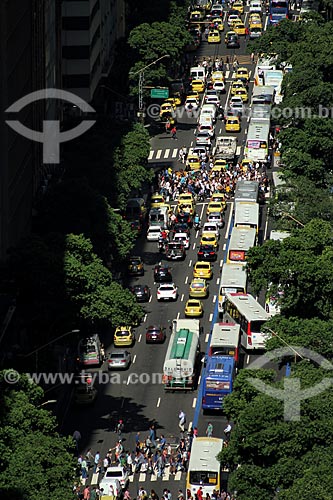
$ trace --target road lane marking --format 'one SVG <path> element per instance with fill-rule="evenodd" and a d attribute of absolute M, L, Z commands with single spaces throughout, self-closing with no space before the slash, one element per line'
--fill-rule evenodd
<path fill-rule="evenodd" d="M 92 477 L 91 484 L 94 485 L 98 484 L 99 476 L 99 472 L 97 473 L 98 472 L 94 473 Z"/>
<path fill-rule="evenodd" d="M 178 320 L 180 316 L 180 312 L 178 312 L 177 317 Z"/>
<path fill-rule="evenodd" d="M 215 294 L 213 298 L 213 303 L 217 302 L 216 301 L 217 296 Z"/>
<path fill-rule="evenodd" d="M 247 366 L 249 363 L 250 359 L 250 355 L 247 355 L 246 362 Z"/>
<path fill-rule="evenodd" d="M 160 159 L 162 154 L 162 150 L 161 149 L 157 151 L 156 155 L 156 159 Z"/>
<path fill-rule="evenodd" d="M 147 314 L 146 313 L 143 319 L 144 322 L 146 322 L 147 318 Z"/>
<path fill-rule="evenodd" d="M 196 243 L 193 243 L 193 245 L 192 249 L 194 250 L 196 245 Z"/>
<path fill-rule="evenodd" d="M 164 153 L 164 159 L 167 159 L 169 157 L 170 149 L 166 149 Z"/>
<path fill-rule="evenodd" d="M 223 251 L 227 250 L 226 249 L 226 243 L 224 243 L 223 247 Z"/>
<path fill-rule="evenodd" d="M 174 477 L 175 482 L 176 481 L 180 481 L 181 479 L 181 477 L 182 471 L 177 471 Z"/>
<path fill-rule="evenodd" d="M 141 332 L 138 339 L 138 342 L 141 342 L 142 336 Z"/>
<path fill-rule="evenodd" d="M 192 265 L 192 260 L 190 260 L 189 263 L 189 267 L 193 266 Z"/>
<path fill-rule="evenodd" d="M 129 385 L 130 383 L 131 377 L 129 374 L 126 385 Z"/>
<path fill-rule="evenodd" d="M 163 476 L 162 477 L 162 481 L 169 481 L 170 479 L 170 469 L 168 468 L 164 468 Z"/>
<path fill-rule="evenodd" d="M 241 146 L 237 146 L 236 152 L 236 156 L 240 156 L 241 154 Z"/>
<path fill-rule="evenodd" d="M 220 262 L 219 266 L 220 265 L 221 268 L 223 265 L 223 259 L 221 259 Z"/>
<path fill-rule="evenodd" d="M 178 150 L 179 149 L 175 148 L 172 153 L 172 158 L 176 158 L 177 156 Z"/>
<path fill-rule="evenodd" d="M 265 32 L 267 30 L 268 20 L 269 20 L 269 16 L 267 16 L 265 21 L 264 30 Z"/>
<path fill-rule="evenodd" d="M 201 378 L 201 374 L 198 379 L 198 386 L 200 386 Z"/>
<path fill-rule="evenodd" d="M 150 481 L 157 481 L 157 475 L 154 471 L 151 475 L 151 477 Z"/>
<path fill-rule="evenodd" d="M 206 334 L 205 339 L 205 343 L 207 343 L 209 339 L 209 334 Z"/>
<path fill-rule="evenodd" d="M 209 321 L 211 324 L 213 317 L 213 313 L 211 313 L 209 317 Z"/>
<path fill-rule="evenodd" d="M 158 408 L 160 406 L 161 398 L 159 397 L 157 401 L 156 407 Z"/>
<path fill-rule="evenodd" d="M 136 360 L 137 355 L 135 354 L 132 361 L 132 364 L 134 364 Z"/>
<path fill-rule="evenodd" d="M 216 283 L 218 286 L 220 282 L 220 278 L 217 278 Z"/>
<path fill-rule="evenodd" d="M 184 294 L 182 294 L 181 297 L 181 303 L 184 299 Z"/>
<path fill-rule="evenodd" d="M 139 483 L 147 481 L 146 480 L 146 473 L 140 473 L 139 478 Z"/>
<path fill-rule="evenodd" d="M 267 238 L 268 224 L 268 217 L 267 217 L 265 225 L 264 236 L 264 242 Z"/>
<path fill-rule="evenodd" d="M 192 407 L 193 408 L 197 407 L 196 406 L 197 398 L 193 398 Z"/>
<path fill-rule="evenodd" d="M 232 218 L 232 214 L 233 210 L 231 206 L 230 210 L 228 222 L 225 234 L 225 239 L 228 239 L 229 232 Z"/>
<path fill-rule="evenodd" d="M 152 149 L 149 154 L 148 160 L 151 160 L 153 158 L 154 152 Z"/>
<path fill-rule="evenodd" d="M 150 295 L 149 302 L 149 304 L 152 300 L 152 295 Z"/>
<path fill-rule="evenodd" d="M 185 284 L 189 283 L 188 282 L 188 276 L 186 276 L 185 280 Z"/>
<path fill-rule="evenodd" d="M 188 431 L 189 433 L 192 427 L 193 422 L 191 422 L 193 421 L 189 422 Z"/>

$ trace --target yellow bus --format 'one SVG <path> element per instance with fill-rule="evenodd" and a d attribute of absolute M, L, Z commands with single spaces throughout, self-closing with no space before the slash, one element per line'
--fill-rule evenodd
<path fill-rule="evenodd" d="M 187 474 L 186 496 L 187 500 L 191 497 L 194 498 L 199 488 L 202 487 L 203 497 L 205 498 L 208 493 L 211 497 L 214 490 L 219 491 L 221 487 L 221 465 L 216 456 L 221 452 L 223 445 L 223 439 L 217 438 L 198 437 L 193 440 L 192 445 L 188 471 Z"/>
<path fill-rule="evenodd" d="M 228 248 L 227 263 L 236 263 L 238 264 L 246 262 L 246 257 L 248 250 L 256 245 L 256 240 L 257 234 L 255 228 L 233 227 Z"/>

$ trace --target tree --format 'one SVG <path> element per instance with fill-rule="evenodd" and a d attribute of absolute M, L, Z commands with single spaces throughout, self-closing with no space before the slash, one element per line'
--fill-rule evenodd
<path fill-rule="evenodd" d="M 26 500 L 45 500 L 55 491 L 58 500 L 74 500 L 72 489 L 75 473 L 76 461 L 72 452 L 74 448 L 72 438 L 62 437 L 57 433 L 57 423 L 55 418 L 45 409 L 38 406 L 42 403 L 43 393 L 42 389 L 30 381 L 25 375 L 21 375 L 19 381 L 15 384 L 9 385 L 6 381 L 6 371 L 1 371 L 0 376 L 1 397 L 0 414 L 0 451 L 1 455 L 0 474 L 0 485 L 1 499 L 12 494 L 11 498 L 18 498 Z"/>

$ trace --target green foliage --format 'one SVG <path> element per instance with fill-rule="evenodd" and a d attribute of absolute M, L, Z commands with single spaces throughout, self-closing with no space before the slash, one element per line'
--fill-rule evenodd
<path fill-rule="evenodd" d="M 73 447 L 72 438 L 60 437 L 56 430 L 57 424 L 55 419 L 46 409 L 37 407 L 42 403 L 43 393 L 42 389 L 30 381 L 25 375 L 21 375 L 20 381 L 14 385 L 5 384 L 4 371 L 0 373 L 1 400 L 0 411 L 0 492 L 1 498 L 12 495 L 10 498 L 19 498 L 27 500 L 44 500 L 50 496 L 50 492 L 57 492 L 57 499 L 62 500 L 74 499 L 71 486 L 74 481 L 74 474 L 76 462 L 72 453 Z"/>

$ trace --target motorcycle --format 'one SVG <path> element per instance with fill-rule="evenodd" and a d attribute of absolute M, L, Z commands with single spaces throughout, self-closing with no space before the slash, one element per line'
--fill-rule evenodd
<path fill-rule="evenodd" d="M 200 221 L 198 222 L 194 222 L 194 228 L 197 232 L 200 228 Z"/>
<path fill-rule="evenodd" d="M 161 241 L 158 242 L 158 249 L 160 253 L 163 253 L 165 249 L 165 242 L 161 240 Z"/>

